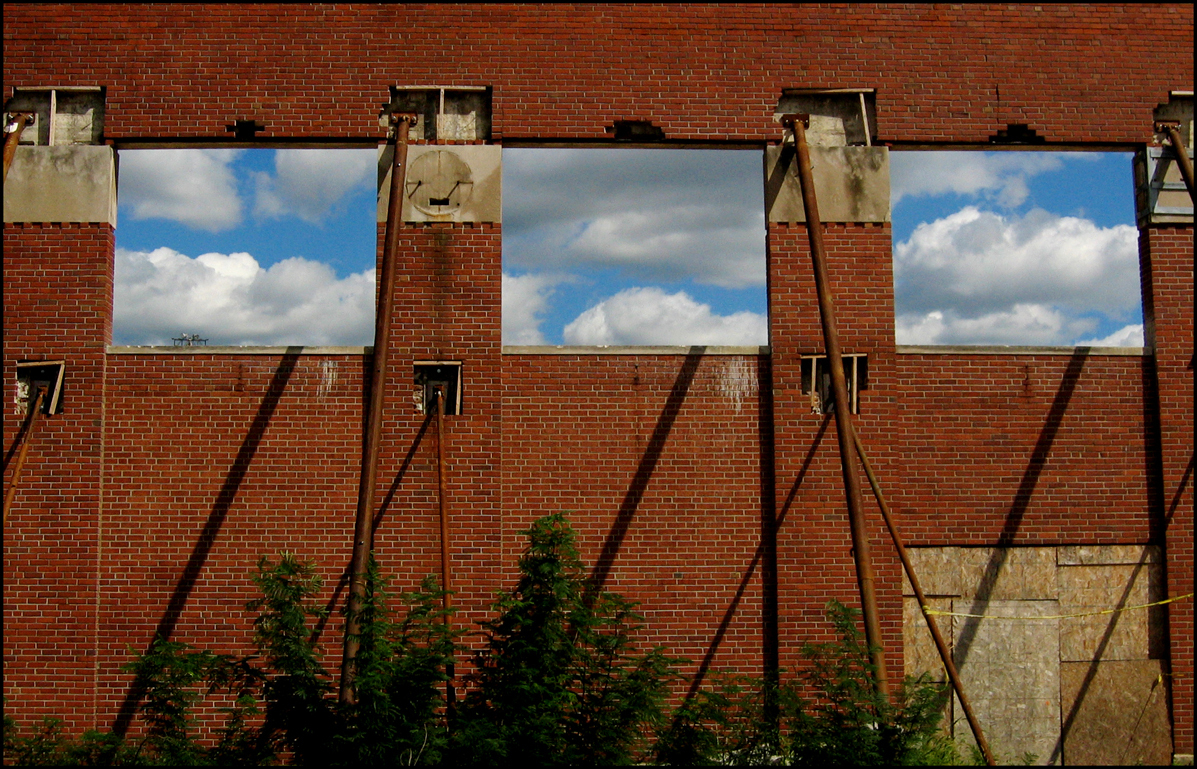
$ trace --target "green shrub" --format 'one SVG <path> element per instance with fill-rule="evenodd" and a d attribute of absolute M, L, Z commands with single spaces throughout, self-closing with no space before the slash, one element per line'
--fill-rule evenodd
<path fill-rule="evenodd" d="M 660 720 L 672 673 L 671 662 L 659 648 L 638 654 L 632 641 L 640 620 L 631 603 L 607 591 L 588 589 L 568 522 L 560 513 L 537 520 L 528 532 L 529 544 L 519 562 L 520 578 L 514 590 L 501 596 L 495 606 L 499 617 L 484 624 L 488 642 L 475 658 L 476 669 L 455 725 L 452 758 L 459 763 L 490 764 L 615 764 L 632 762 L 643 749 L 647 730 Z"/>

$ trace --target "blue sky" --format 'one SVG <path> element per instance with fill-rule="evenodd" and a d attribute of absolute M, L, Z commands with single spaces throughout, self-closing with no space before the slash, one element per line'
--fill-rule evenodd
<path fill-rule="evenodd" d="M 510 344 L 767 344 L 762 163 L 760 151 L 506 149 L 504 153 L 504 342 Z M 121 155 L 114 341 L 118 344 L 167 344 L 180 333 L 197 333 L 217 344 L 370 344 L 373 328 L 376 156 L 375 150 L 219 150 L 124 150 Z M 1109 153 L 893 152 L 891 161 L 897 334 L 899 344 L 1142 344 L 1130 155 Z"/>

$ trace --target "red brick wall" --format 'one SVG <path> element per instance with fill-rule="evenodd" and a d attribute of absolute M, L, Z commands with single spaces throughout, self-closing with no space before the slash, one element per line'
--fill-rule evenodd
<path fill-rule="evenodd" d="M 1008 123 L 1026 123 L 1051 142 L 1125 144 L 1149 140 L 1153 107 L 1192 84 L 1192 6 L 571 6 L 15 5 L 4 8 L 4 86 L 106 85 L 108 139 L 224 138 L 234 118 L 265 122 L 264 136 L 373 141 L 381 136 L 376 117 L 392 84 L 492 85 L 496 140 L 602 139 L 614 119 L 650 119 L 672 139 L 777 140 L 773 109 L 785 87 L 876 87 L 878 131 L 884 141 L 980 143 Z M 572 511 L 584 557 L 609 586 L 642 601 L 652 638 L 693 659 L 689 672 L 797 666 L 800 643 L 824 637 L 826 600 L 857 601 L 833 424 L 810 413 L 799 382 L 799 355 L 823 350 L 803 227 L 769 227 L 771 356 L 502 356 L 500 226 L 429 224 L 402 234 L 393 372 L 380 472 L 379 559 L 404 590 L 439 567 L 434 431 L 412 407 L 412 361 L 438 358 L 464 361 L 464 414 L 446 419 L 456 581 L 464 625 L 475 622 L 513 570 L 525 527 L 539 513 Z M 318 560 L 330 606 L 342 600 L 357 488 L 365 363 L 359 356 L 110 355 L 113 231 L 105 225 L 5 225 L 4 385 L 21 356 L 68 358 L 68 411 L 43 425 L 16 510 L 5 526 L 5 694 L 18 716 L 66 715 L 68 729 L 108 725 L 129 697 L 125 644 L 142 649 L 157 628 L 178 639 L 232 650 L 248 638 L 249 575 L 257 556 L 291 548 Z M 1192 590 L 1192 228 L 1154 227 L 1144 236 L 1144 300 L 1157 357 L 896 354 L 889 227 L 832 225 L 826 235 L 845 351 L 870 355 L 870 389 L 862 393 L 859 428 L 910 544 L 1165 543 L 1170 594 Z M 1170 608 L 1175 750 L 1192 752 L 1192 602 Z M 873 552 L 891 670 L 902 670 L 899 567 L 870 501 Z M 339 655 L 339 618 L 323 636 L 332 669 Z M 5 451 L 17 427 L 6 395 Z"/>
<path fill-rule="evenodd" d="M 1141 261 L 1144 274 L 1144 302 L 1147 319 L 1147 338 L 1155 349 L 1155 376 L 1158 382 L 1158 412 L 1160 439 L 1160 537 L 1165 544 L 1168 593 L 1171 598 L 1193 593 L 1194 582 L 1194 398 L 1194 246 L 1192 226 L 1159 226 L 1146 229 L 1140 240 Z M 1171 653 L 1174 742 L 1176 752 L 1193 752 L 1193 598 L 1168 606 Z"/>
<path fill-rule="evenodd" d="M 1192 89 L 1192 6 L 1158 5 L 856 6 L 706 6 L 292 5 L 11 5 L 5 12 L 4 85 L 31 86 L 72 82 L 108 86 L 107 137 L 228 136 L 224 126 L 236 118 L 261 120 L 268 136 L 378 137 L 377 115 L 393 84 L 493 85 L 496 137 L 602 137 L 614 119 L 650 119 L 672 138 L 775 139 L 780 133 L 770 119 L 782 87 L 876 87 L 880 136 L 885 140 L 982 142 L 1008 123 L 1025 123 L 1052 142 L 1135 142 L 1150 138 L 1150 110 L 1173 90 Z"/>
<path fill-rule="evenodd" d="M 74 728 L 93 724 L 97 569 L 103 549 L 101 520 L 105 347 L 111 330 L 113 229 L 106 225 L 4 224 L 4 305 L 3 383 L 5 492 L 16 463 L 14 440 L 23 422 L 15 408 L 15 364 L 23 359 L 62 359 L 67 361 L 61 414 L 38 418 L 11 513 L 4 524 L 4 693 L 21 715 L 62 717 Z"/>

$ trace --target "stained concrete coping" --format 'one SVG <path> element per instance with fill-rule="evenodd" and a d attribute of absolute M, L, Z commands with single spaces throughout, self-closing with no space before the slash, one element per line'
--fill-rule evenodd
<path fill-rule="evenodd" d="M 230 346 L 225 345 L 157 346 L 118 346 L 110 345 L 106 347 L 106 354 L 121 355 L 139 354 L 146 355 L 282 355 L 290 354 L 311 355 L 360 355 L 373 353 L 373 346 Z"/>
<path fill-rule="evenodd" d="M 1152 347 L 1087 347 L 1065 346 L 1016 346 L 994 345 L 983 346 L 957 345 L 896 345 L 895 352 L 900 355 L 1066 355 L 1071 356 L 1083 351 L 1086 355 L 1119 356 L 1136 356 L 1140 357 L 1152 355 Z"/>
<path fill-rule="evenodd" d="M 560 345 L 554 346 L 532 345 L 504 345 L 502 351 L 504 355 L 687 355 L 695 354 L 708 355 L 770 355 L 770 346 L 730 346 L 714 345 L 674 346 L 658 345 L 654 346 L 606 345 L 595 346 L 585 345 Z"/>
<path fill-rule="evenodd" d="M 3 207 L 5 222 L 58 223 L 107 223 L 115 227 L 117 213 L 115 156 L 112 147 L 91 145 L 59 145 L 55 146 L 18 146 L 4 186 Z"/>

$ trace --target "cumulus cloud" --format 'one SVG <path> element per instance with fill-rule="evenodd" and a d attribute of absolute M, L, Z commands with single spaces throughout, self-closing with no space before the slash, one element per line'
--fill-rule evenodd
<path fill-rule="evenodd" d="M 1065 161 L 1087 162 L 1098 159 L 1081 153 L 1006 152 L 908 152 L 891 152 L 891 204 L 896 206 L 903 197 L 954 193 L 964 195 L 982 195 L 1005 207 L 1017 207 L 1025 201 L 1029 193 L 1026 183 L 1027 179 L 1039 174 L 1062 169 Z"/>
<path fill-rule="evenodd" d="M 239 225 L 242 219 L 242 205 L 231 163 L 243 151 L 234 149 L 163 149 L 159 150 L 129 150 L 120 152 L 120 203 L 134 219 L 166 219 L 176 221 L 193 228 L 213 232 L 225 231 Z"/>
<path fill-rule="evenodd" d="M 1144 347 L 1144 329 L 1143 324 L 1129 324 L 1105 337 L 1080 340 L 1074 343 L 1078 346 L 1097 347 Z"/>
<path fill-rule="evenodd" d="M 117 344 L 171 344 L 170 339 L 189 332 L 209 339 L 209 344 L 255 345 L 357 345 L 370 344 L 373 337 L 375 290 L 374 269 L 338 279 L 329 265 L 298 257 L 285 259 L 264 270 L 250 253 L 206 253 L 194 258 L 165 247 L 146 252 L 117 248 L 115 258 L 115 299 L 114 336 Z"/>
<path fill-rule="evenodd" d="M 624 290 L 586 310 L 564 328 L 565 344 L 595 345 L 764 345 L 768 340 L 767 321 L 764 315 L 745 311 L 723 316 L 713 313 L 709 305 L 698 303 L 684 292 L 669 294 L 656 287 L 637 287 Z"/>
<path fill-rule="evenodd" d="M 589 150 L 524 149 L 504 151 L 504 261 L 508 266 L 536 270 L 611 268 L 639 280 L 667 282 L 693 280 L 699 283 L 734 288 L 765 285 L 763 190 L 759 153 L 637 149 Z"/>
<path fill-rule="evenodd" d="M 895 334 L 899 344 L 925 345 L 1031 345 L 1040 346 L 1067 345 L 1080 334 L 1092 333 L 1098 322 L 1088 318 L 1074 318 L 1053 308 L 1039 304 L 1015 304 L 1011 309 L 988 313 L 975 317 L 966 317 L 956 310 L 934 311 L 921 315 L 910 314 L 898 315 Z"/>
<path fill-rule="evenodd" d="M 542 345 L 546 343 L 540 325 L 543 314 L 546 310 L 554 287 L 562 279 L 542 274 L 531 273 L 523 276 L 516 276 L 502 273 L 502 340 L 504 344 L 519 345 Z"/>
<path fill-rule="evenodd" d="M 1097 314 L 1125 321 L 1140 305 L 1137 233 L 1129 224 L 1102 228 L 1088 220 L 1055 215 L 1036 209 L 1023 216 L 1004 216 L 970 206 L 945 218 L 919 225 L 908 240 L 894 246 L 894 264 L 898 343 L 923 345 L 933 338 L 942 343 L 1069 344 L 1080 335 L 1093 332 L 1096 321 L 1080 319 L 1081 314 Z M 1019 329 L 1025 334 L 1017 341 L 1005 341 Z"/>
<path fill-rule="evenodd" d="M 300 150 L 275 150 L 275 176 L 262 172 L 254 172 L 252 176 L 255 187 L 255 215 L 274 218 L 293 215 L 308 223 L 319 224 L 326 220 L 349 193 L 356 189 L 374 189 L 378 153 L 373 149 L 354 150 L 340 149 L 326 150 L 304 149 Z"/>

